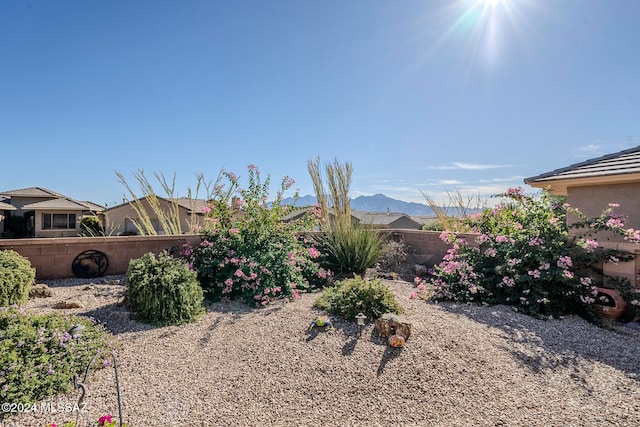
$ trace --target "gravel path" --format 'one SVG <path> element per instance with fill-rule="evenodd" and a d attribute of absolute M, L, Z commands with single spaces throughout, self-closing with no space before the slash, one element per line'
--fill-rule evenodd
<path fill-rule="evenodd" d="M 309 294 L 292 303 L 281 302 L 264 309 L 250 309 L 238 302 L 212 304 L 198 322 L 178 327 L 155 328 L 130 320 L 127 312 L 117 304 L 124 288 L 121 277 L 108 277 L 91 286 L 81 279 L 52 282 L 53 298 L 30 300 L 25 307 L 39 312 L 56 311 L 50 307 L 57 301 L 73 298 L 82 302 L 86 307 L 63 311 L 91 315 L 104 322 L 124 344 L 118 357 L 124 419 L 132 426 L 551 426 L 640 426 L 640 331 L 611 324 L 608 329 L 598 328 L 576 317 L 542 321 L 518 314 L 507 307 L 483 307 L 449 304 L 431 304 L 407 298 L 413 285 L 399 281 L 386 281 L 406 309 L 405 316 L 413 323 L 413 332 L 404 349 L 391 349 L 376 334 L 372 323 L 366 326 L 359 340 L 354 323 L 337 321 L 335 333 L 319 331 L 304 333 L 310 321 L 320 313 L 311 307 L 316 295 Z M 88 412 L 80 416 L 94 419 L 108 412 L 118 417 L 113 369 L 103 369 L 88 383 Z M 74 419 L 75 414 L 47 414 L 39 412 L 10 419 L 5 426 L 44 426 L 46 422 Z M 74 402 L 77 398 L 62 396 L 50 400 L 53 404 Z"/>

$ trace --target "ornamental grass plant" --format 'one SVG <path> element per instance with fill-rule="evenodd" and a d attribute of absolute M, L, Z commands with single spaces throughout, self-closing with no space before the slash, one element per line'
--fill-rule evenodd
<path fill-rule="evenodd" d="M 316 237 L 318 244 L 326 255 L 324 261 L 328 267 L 337 272 L 362 274 L 368 268 L 376 264 L 382 252 L 383 239 L 377 230 L 362 224 L 357 224 L 352 221 L 350 201 L 350 189 L 353 168 L 350 162 L 340 163 L 337 159 L 324 165 L 324 173 L 320 163 L 320 157 L 314 160 L 310 159 L 307 165 L 313 184 L 320 212 L 320 232 Z"/>

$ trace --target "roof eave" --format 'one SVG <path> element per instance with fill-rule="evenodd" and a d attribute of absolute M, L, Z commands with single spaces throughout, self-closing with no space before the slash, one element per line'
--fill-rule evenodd
<path fill-rule="evenodd" d="M 562 179 L 558 179 L 548 178 L 536 180 L 525 180 L 525 183 L 535 188 L 539 188 L 547 190 L 552 195 L 568 195 L 568 188 L 602 185 L 608 185 L 621 184 L 636 183 L 640 182 L 640 173 L 632 173 L 630 174 L 608 175 L 602 176 Z"/>

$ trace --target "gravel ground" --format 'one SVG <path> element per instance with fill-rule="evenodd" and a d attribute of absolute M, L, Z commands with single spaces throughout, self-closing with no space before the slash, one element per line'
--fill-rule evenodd
<path fill-rule="evenodd" d="M 118 356 L 123 418 L 131 426 L 534 426 L 640 426 L 640 331 L 612 323 L 601 329 L 577 317 L 542 321 L 513 312 L 509 307 L 483 307 L 449 304 L 431 304 L 407 298 L 413 286 L 403 281 L 386 281 L 406 309 L 405 316 L 413 323 L 413 332 L 404 349 L 392 349 L 376 333 L 370 322 L 358 338 L 357 327 L 351 322 L 336 321 L 336 332 L 305 331 L 310 321 L 321 313 L 311 307 L 316 295 L 309 294 L 292 303 L 281 302 L 264 309 L 250 309 L 238 302 L 212 304 L 198 322 L 178 327 L 152 327 L 135 322 L 118 302 L 122 299 L 124 277 L 112 276 L 92 282 L 79 279 L 49 282 L 55 294 L 52 298 L 30 300 L 25 307 L 38 312 L 60 311 L 90 315 L 105 323 L 124 345 Z M 113 368 L 100 370 L 88 383 L 87 408 L 79 417 L 84 422 L 107 413 L 118 415 Z M 76 413 L 33 413 L 5 420 L 5 426 L 43 426 L 48 422 L 75 419 Z M 84 309 L 53 310 L 53 303 L 71 298 L 84 303 Z M 60 396 L 46 402 L 74 404 L 77 396 Z"/>

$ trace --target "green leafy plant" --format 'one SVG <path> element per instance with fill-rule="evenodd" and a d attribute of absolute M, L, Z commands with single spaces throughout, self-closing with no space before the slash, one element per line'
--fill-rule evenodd
<path fill-rule="evenodd" d="M 167 251 L 163 251 L 157 257 L 152 253 L 147 253 L 140 258 L 130 261 L 127 273 L 127 303 L 138 315 L 141 321 L 156 324 L 181 324 L 195 321 L 204 313 L 203 300 L 203 292 L 198 282 L 196 273 L 189 268 L 185 261 L 171 256 Z"/>
<path fill-rule="evenodd" d="M 359 276 L 355 277 L 337 282 L 334 287 L 326 288 L 322 292 L 314 302 L 315 307 L 333 314 L 341 316 L 346 319 L 352 319 L 360 313 L 362 313 L 370 319 L 376 319 L 385 313 L 393 313 L 400 314 L 405 311 L 389 288 L 381 280 L 376 278 L 367 280 Z"/>
<path fill-rule="evenodd" d="M 84 236 L 88 236 L 93 237 L 98 236 L 105 235 L 105 231 L 98 217 L 94 215 L 87 215 L 83 216 L 80 224 L 81 234 Z"/>
<path fill-rule="evenodd" d="M 448 231 L 441 233 L 441 238 L 453 246 L 428 279 L 416 278 L 417 289 L 411 296 L 438 301 L 472 302 L 490 305 L 499 304 L 512 305 L 515 310 L 536 317 L 557 317 L 569 314 L 578 314 L 597 323 L 593 307 L 598 285 L 602 280 L 602 263 L 610 260 L 623 261 L 634 258 L 626 252 L 600 247 L 596 240 L 589 239 L 590 234 L 605 230 L 620 234 L 630 239 L 638 240 L 637 232 L 625 228 L 620 216 L 614 213 L 612 205 L 597 218 L 589 219 L 545 193 L 538 197 L 526 195 L 521 189 L 511 189 L 501 196 L 504 200 L 494 208 L 462 218 L 460 223 L 478 234 L 474 242 L 470 242 Z M 582 219 L 569 227 L 566 220 L 568 211 Z"/>
<path fill-rule="evenodd" d="M 285 193 L 294 183 L 292 179 L 284 177 L 274 200 L 268 204 L 270 177 L 263 181 L 257 167 L 251 164 L 248 168 L 248 186 L 238 191 L 239 196 L 228 202 L 228 188 L 240 188 L 237 176 L 230 172 L 223 172 L 229 184 L 218 184 L 216 189 L 218 196 L 210 200 L 204 211 L 206 217 L 203 228 L 199 231 L 203 234 L 202 242 L 196 247 L 186 246 L 184 254 L 189 258 L 207 297 L 215 301 L 241 298 L 249 305 L 261 307 L 281 298 L 297 298 L 300 292 L 323 286 L 332 280 L 332 273 L 320 267 L 314 260 L 320 257 L 320 252 L 304 232 L 313 227 L 313 216 L 304 216 L 300 221 L 282 221 L 294 208 L 281 203 Z"/>
<path fill-rule="evenodd" d="M 91 360 L 99 353 L 104 353 L 106 358 L 97 365 L 104 366 L 110 362 L 111 351 L 117 350 L 117 346 L 111 335 L 101 326 L 91 319 L 78 316 L 64 316 L 55 314 L 43 315 L 29 314 L 17 308 L 0 308 L 0 401 L 7 402 L 34 403 L 52 395 L 70 392 L 74 375 L 81 375 Z"/>
<path fill-rule="evenodd" d="M 328 267 L 337 272 L 363 274 L 366 269 L 375 265 L 378 261 L 382 252 L 382 238 L 379 233 L 375 230 L 354 224 L 348 227 L 343 227 L 319 234 L 317 237 L 318 244 L 326 255 L 324 261 Z"/>
<path fill-rule="evenodd" d="M 29 260 L 13 250 L 0 250 L 0 306 L 7 306 L 15 304 L 20 304 L 28 299 L 29 292 L 35 281 L 35 270 L 32 268 Z"/>

